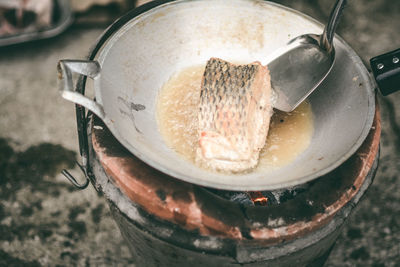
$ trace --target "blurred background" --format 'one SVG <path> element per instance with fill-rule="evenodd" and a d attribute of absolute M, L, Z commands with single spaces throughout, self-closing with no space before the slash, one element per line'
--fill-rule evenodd
<path fill-rule="evenodd" d="M 127 266 L 132 264 L 131 255 L 116 225 L 110 215 L 104 198 L 98 195 L 92 186 L 79 192 L 60 174 L 61 168 L 68 168 L 77 177 L 82 177 L 75 163 L 79 158 L 74 105 L 62 99 L 57 90 L 57 79 L 56 66 L 59 59 L 84 59 L 100 34 L 114 21 L 129 10 L 149 1 L 119 0 L 0 0 L 0 266 L 110 265 Z M 379 169 L 373 184 L 342 232 L 325 266 L 399 266 L 400 256 L 400 92 L 387 97 L 378 96 L 382 111 L 382 128 L 381 153 Z M 369 58 L 400 48 L 400 1 L 382 0 L 350 0 L 338 29 L 339 33 L 359 55 L 368 67 Z M 335 0 L 276 0 L 276 2 L 299 10 L 325 24 Z"/>

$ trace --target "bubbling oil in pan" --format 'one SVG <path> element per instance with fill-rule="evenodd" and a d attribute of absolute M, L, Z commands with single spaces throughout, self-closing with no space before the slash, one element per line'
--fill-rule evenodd
<path fill-rule="evenodd" d="M 205 66 L 193 66 L 184 69 L 171 77 L 163 86 L 160 91 L 157 103 L 157 120 L 160 132 L 168 146 L 187 160 L 194 164 L 195 160 L 195 154 L 198 143 L 197 129 L 198 123 L 198 108 L 200 97 L 200 91 L 202 78 Z M 293 111 L 289 113 L 274 110 L 270 125 L 266 143 L 260 153 L 259 163 L 256 169 L 261 170 L 268 168 L 276 168 L 281 167 L 291 162 L 302 152 L 309 146 L 313 130 L 313 124 L 311 107 L 309 103 L 305 101 L 297 108 Z"/>

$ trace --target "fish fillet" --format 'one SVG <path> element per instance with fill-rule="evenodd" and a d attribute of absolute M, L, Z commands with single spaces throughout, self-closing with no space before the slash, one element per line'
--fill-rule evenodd
<path fill-rule="evenodd" d="M 202 80 L 198 118 L 199 124 L 198 132 L 199 138 L 199 145 L 196 151 L 196 162 L 202 166 L 221 171 L 234 172 L 241 172 L 253 168 L 257 165 L 260 151 L 264 145 L 268 133 L 270 118 L 272 114 L 271 95 L 271 84 L 268 68 L 257 62 L 245 65 L 235 65 L 217 58 L 211 58 L 207 63 Z"/>

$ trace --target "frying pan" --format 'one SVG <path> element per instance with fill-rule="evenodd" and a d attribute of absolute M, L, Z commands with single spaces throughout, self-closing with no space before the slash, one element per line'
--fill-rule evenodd
<path fill-rule="evenodd" d="M 156 101 L 160 88 L 173 74 L 186 67 L 203 64 L 211 57 L 217 57 L 234 62 L 244 62 L 263 61 L 271 52 L 284 45 L 293 37 L 309 33 L 321 33 L 324 25 L 296 11 L 271 2 L 251 0 L 177 0 L 154 4 L 150 8 L 128 20 L 108 37 L 97 53 L 93 60 L 63 60 L 58 64 L 61 94 L 64 98 L 88 109 L 102 119 L 113 134 L 131 153 L 152 167 L 175 178 L 195 184 L 219 189 L 236 190 L 271 190 L 298 185 L 324 175 L 338 166 L 351 156 L 364 141 L 372 124 L 375 107 L 375 92 L 369 73 L 356 53 L 339 37 L 335 37 L 336 61 L 330 74 L 309 98 L 312 109 L 314 128 L 309 147 L 290 163 L 279 168 L 234 175 L 211 172 L 201 168 L 184 159 L 166 145 L 158 129 L 156 118 Z M 95 101 L 73 90 L 72 72 L 88 76 L 94 80 Z"/>

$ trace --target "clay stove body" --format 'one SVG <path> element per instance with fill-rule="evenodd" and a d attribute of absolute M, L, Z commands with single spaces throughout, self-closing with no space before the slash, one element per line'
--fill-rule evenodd
<path fill-rule="evenodd" d="M 131 249 L 133 258 L 139 266 L 235 266 L 239 265 L 254 266 L 321 266 L 326 259 L 346 219 L 370 185 L 376 172 L 380 137 L 380 115 L 378 107 L 375 114 L 374 123 L 366 140 L 357 152 L 336 170 L 310 183 L 306 191 L 283 203 L 264 206 L 248 206 L 224 199 L 206 188 L 174 179 L 146 165 L 123 148 L 111 134 L 100 120 L 95 117 L 92 121 L 92 128 L 90 150 L 91 166 L 93 171 L 92 182 L 97 190 L 102 192 L 107 198 L 114 218 Z"/>

